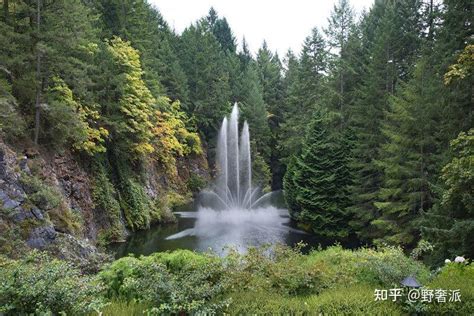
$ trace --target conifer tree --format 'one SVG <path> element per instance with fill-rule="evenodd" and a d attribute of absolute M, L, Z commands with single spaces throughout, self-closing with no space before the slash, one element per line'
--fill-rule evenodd
<path fill-rule="evenodd" d="M 204 135 L 207 142 L 216 136 L 222 118 L 228 113 L 230 106 L 230 98 L 231 92 L 229 84 L 229 74 L 226 70 L 226 65 L 225 55 L 219 48 L 219 44 L 213 34 L 207 31 L 202 21 L 196 25 L 192 25 L 184 31 L 180 39 L 180 47 L 179 52 L 181 65 L 185 71 L 188 80 L 189 94 L 191 102 L 189 106 L 190 113 L 195 119 L 200 132 Z"/>
<path fill-rule="evenodd" d="M 347 160 L 349 152 L 344 139 L 340 133 L 335 133 L 331 127 L 334 123 L 329 114 L 323 110 L 317 110 L 314 115 L 306 134 L 301 154 L 292 159 L 284 179 L 284 188 L 285 196 L 290 208 L 290 214 L 306 228 L 316 234 L 338 240 L 345 238 L 349 235 L 347 207 L 349 199 L 346 180 Z"/>

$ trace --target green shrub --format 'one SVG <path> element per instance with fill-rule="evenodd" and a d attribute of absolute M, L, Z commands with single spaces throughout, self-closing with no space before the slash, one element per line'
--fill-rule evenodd
<path fill-rule="evenodd" d="M 426 285 L 430 289 L 460 290 L 461 296 L 461 302 L 449 302 L 449 296 L 446 300 L 446 303 L 433 303 L 427 304 L 427 310 L 430 314 L 441 315 L 471 315 L 474 310 L 474 266 L 471 264 L 466 264 L 456 263 L 452 262 L 445 265 L 434 279 Z"/>
<path fill-rule="evenodd" d="M 102 289 L 101 283 L 91 277 L 81 275 L 79 270 L 64 261 L 49 258 L 45 253 L 34 251 L 29 255 L 20 261 L 0 260 L 0 313 L 11 315 L 35 313 L 52 313 L 57 314 L 64 312 L 73 315 L 87 314 L 104 306 L 100 293 Z"/>
<path fill-rule="evenodd" d="M 187 186 L 188 190 L 194 193 L 200 191 L 206 187 L 207 183 L 206 179 L 197 174 L 193 173 L 192 172 L 187 182 Z"/>
<path fill-rule="evenodd" d="M 107 294 L 110 299 L 135 300 L 147 303 L 154 306 L 153 312 L 160 313 L 173 313 L 190 312 L 213 313 L 221 310 L 225 303 L 223 297 L 224 285 L 222 281 L 223 267 L 219 258 L 209 255 L 202 255 L 183 250 L 170 253 L 157 253 L 147 257 L 143 256 L 139 258 L 127 257 L 115 261 L 99 275 L 107 286 Z"/>
<path fill-rule="evenodd" d="M 410 275 L 414 276 L 422 283 L 428 280 L 429 275 L 429 271 L 423 264 L 408 257 L 404 254 L 401 248 L 389 247 L 381 248 L 377 250 L 368 248 L 364 248 L 356 250 L 346 250 L 339 246 L 335 246 L 319 252 L 314 252 L 309 255 L 308 262 L 309 265 L 313 264 L 321 268 L 324 267 L 324 279 L 327 286 L 333 286 L 339 284 L 344 284 L 362 282 L 386 287 L 395 286 L 399 286 L 401 281 L 406 277 Z"/>
<path fill-rule="evenodd" d="M 319 290 L 321 282 L 321 271 L 318 269 L 306 269 L 305 262 L 306 256 L 302 254 L 298 248 L 294 249 L 278 245 L 268 249 L 251 248 L 244 256 L 232 251 L 226 259 L 226 263 L 229 286 L 234 288 L 237 291 L 245 290 L 252 291 L 262 291 L 295 295 L 315 293 Z"/>
<path fill-rule="evenodd" d="M 106 223 L 100 233 L 99 236 L 100 243 L 105 244 L 116 241 L 123 240 L 124 238 L 124 228 L 121 221 L 121 214 L 120 205 L 116 198 L 116 193 L 115 189 L 109 180 L 106 169 L 103 163 L 97 162 L 94 167 L 93 170 L 94 177 L 92 185 L 92 197 L 96 207 L 103 218 L 102 217 L 100 223 Z"/>
<path fill-rule="evenodd" d="M 69 207 L 60 192 L 53 186 L 48 184 L 46 180 L 42 179 L 38 176 L 22 173 L 21 176 L 20 181 L 27 194 L 27 204 L 34 205 L 41 209 L 46 211 L 49 218 L 56 228 L 62 231 L 74 234 L 81 231 L 83 224 L 83 220 L 80 214 L 73 212 Z"/>

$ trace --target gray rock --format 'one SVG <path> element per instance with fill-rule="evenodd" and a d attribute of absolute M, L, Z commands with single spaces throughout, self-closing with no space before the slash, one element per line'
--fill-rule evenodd
<path fill-rule="evenodd" d="M 27 161 L 28 158 L 25 156 L 24 156 L 19 163 L 19 166 L 21 170 L 29 174 L 30 172 L 30 170 L 28 166 Z"/>
<path fill-rule="evenodd" d="M 7 199 L 3 201 L 3 205 L 2 207 L 7 210 L 13 209 L 19 206 L 20 204 L 21 203 L 17 201 L 9 198 L 7 196 Z"/>
<path fill-rule="evenodd" d="M 0 190 L 0 202 L 1 200 L 3 204 L 8 198 L 9 198 L 7 194 L 2 190 Z"/>
<path fill-rule="evenodd" d="M 52 226 L 41 226 L 43 227 L 38 227 L 32 230 L 29 238 L 26 242 L 29 247 L 33 248 L 42 249 L 53 242 L 56 239 L 57 233 Z"/>
<path fill-rule="evenodd" d="M 33 216 L 31 212 L 25 210 L 20 207 L 19 207 L 15 209 L 12 215 L 10 215 L 13 221 L 18 223 L 30 218 L 33 218 Z"/>
<path fill-rule="evenodd" d="M 39 220 L 43 220 L 44 218 L 44 216 L 41 210 L 37 208 L 33 208 L 31 211 L 31 212 L 35 218 L 37 218 Z"/>

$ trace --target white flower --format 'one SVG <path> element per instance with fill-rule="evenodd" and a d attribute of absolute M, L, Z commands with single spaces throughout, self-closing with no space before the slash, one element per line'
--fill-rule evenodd
<path fill-rule="evenodd" d="M 451 262 L 451 260 L 449 259 L 445 259 L 445 261 L 444 261 L 446 264 Z"/>
<path fill-rule="evenodd" d="M 461 256 L 457 256 L 454 260 L 454 262 L 459 263 L 463 263 L 465 260 L 465 258 Z"/>

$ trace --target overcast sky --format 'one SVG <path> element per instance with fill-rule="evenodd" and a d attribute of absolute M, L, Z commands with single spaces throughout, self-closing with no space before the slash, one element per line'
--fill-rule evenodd
<path fill-rule="evenodd" d="M 282 58 L 290 47 L 294 52 L 298 53 L 305 38 L 314 26 L 325 27 L 330 13 L 337 0 L 212 0 L 149 0 L 154 6 L 158 8 L 171 27 L 180 33 L 193 22 L 207 14 L 212 5 L 221 17 L 226 17 L 240 45 L 244 35 L 251 51 L 256 52 L 265 38 L 272 51 L 277 50 Z M 365 8 L 369 9 L 374 0 L 350 0 L 352 6 L 358 14 Z"/>

